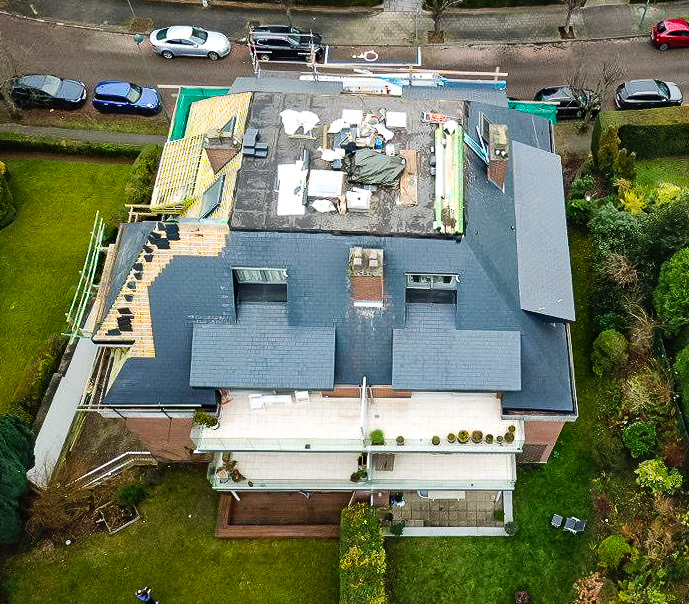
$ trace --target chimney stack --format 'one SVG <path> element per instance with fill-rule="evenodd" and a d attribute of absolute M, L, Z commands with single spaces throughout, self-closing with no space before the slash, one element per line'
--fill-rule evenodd
<path fill-rule="evenodd" d="M 355 307 L 383 308 L 384 285 L 383 276 L 383 249 L 378 249 L 357 247 L 350 249 L 348 271 L 350 278 L 352 300 Z"/>

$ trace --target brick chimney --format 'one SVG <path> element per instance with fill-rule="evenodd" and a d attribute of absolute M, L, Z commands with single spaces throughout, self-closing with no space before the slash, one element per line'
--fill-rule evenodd
<path fill-rule="evenodd" d="M 383 270 L 383 249 L 377 249 L 356 247 L 350 249 L 349 254 L 348 272 L 350 277 L 351 293 L 353 303 L 355 307 L 382 308 L 384 291 Z"/>
<path fill-rule="evenodd" d="M 507 126 L 503 124 L 489 124 L 489 151 L 488 176 L 489 180 L 504 192 L 504 188 L 509 162 L 509 143 Z"/>

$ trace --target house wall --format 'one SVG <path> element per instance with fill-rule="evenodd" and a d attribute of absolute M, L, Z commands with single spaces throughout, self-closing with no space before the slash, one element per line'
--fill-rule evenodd
<path fill-rule="evenodd" d="M 518 457 L 519 463 L 543 463 L 547 462 L 561 432 L 564 422 L 534 421 L 527 421 L 524 423 L 525 435 L 525 442 L 523 447 L 523 451 Z"/>
<path fill-rule="evenodd" d="M 170 419 L 166 417 L 144 418 L 134 418 L 130 417 L 125 419 L 127 427 L 138 436 L 147 447 L 151 453 L 159 462 L 182 461 L 189 461 L 193 460 L 194 445 L 190 438 L 190 434 L 193 422 L 192 418 L 180 418 Z"/>

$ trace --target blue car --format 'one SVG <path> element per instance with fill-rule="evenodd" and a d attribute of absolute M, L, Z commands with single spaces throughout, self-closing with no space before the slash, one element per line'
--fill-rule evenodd
<path fill-rule="evenodd" d="M 157 114 L 162 109 L 162 103 L 159 93 L 154 89 L 139 86 L 130 82 L 114 81 L 103 81 L 98 84 L 94 91 L 92 103 L 97 110 L 104 113 L 121 113 L 136 114 L 148 116 Z"/>

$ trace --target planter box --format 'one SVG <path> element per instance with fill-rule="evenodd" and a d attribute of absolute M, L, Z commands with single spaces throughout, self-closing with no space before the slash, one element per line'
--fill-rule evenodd
<path fill-rule="evenodd" d="M 114 534 L 131 525 L 140 519 L 140 513 L 136 507 L 130 508 L 122 508 L 113 501 L 110 501 L 95 510 L 99 518 L 96 522 L 103 522 L 107 530 L 110 535 Z M 116 513 L 115 509 L 121 510 L 121 513 Z M 133 509 L 133 515 L 130 514 Z"/>

